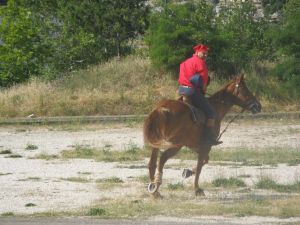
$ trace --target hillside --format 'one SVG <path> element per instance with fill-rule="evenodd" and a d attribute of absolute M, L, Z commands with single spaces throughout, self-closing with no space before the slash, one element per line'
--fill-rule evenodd
<path fill-rule="evenodd" d="M 89 115 L 111 115 L 134 114 L 143 114 L 148 113 L 159 99 L 166 98 L 176 98 L 177 94 L 177 82 L 171 74 L 166 74 L 153 69 L 149 59 L 136 56 L 129 56 L 120 60 L 114 59 L 106 63 L 91 67 L 85 70 L 74 72 L 63 78 L 52 82 L 33 79 L 24 84 L 5 89 L 0 92 L 0 117 L 25 117 L 31 114 L 38 116 L 66 116 Z M 258 76 L 247 74 L 247 83 L 250 89 L 258 95 L 263 105 L 264 112 L 283 111 L 292 111 L 300 109 L 299 103 L 294 99 L 289 98 L 287 94 L 282 91 L 277 81 L 265 75 Z M 228 81 L 222 81 L 214 76 L 208 93 L 213 93 Z"/>

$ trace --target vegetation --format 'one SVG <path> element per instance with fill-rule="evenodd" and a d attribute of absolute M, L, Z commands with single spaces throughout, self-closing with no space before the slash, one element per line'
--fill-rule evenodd
<path fill-rule="evenodd" d="M 243 180 L 237 179 L 239 178 L 230 177 L 230 178 L 226 179 L 228 178 L 218 178 L 213 181 L 212 184 L 217 187 L 245 187 L 246 185 Z"/>
<path fill-rule="evenodd" d="M 299 193 L 300 191 L 300 181 L 296 181 L 295 183 L 291 184 L 279 184 L 275 181 L 268 177 L 262 177 L 256 184 L 256 188 L 263 189 L 270 189 L 275 190 L 279 192 L 294 192 Z"/>
<path fill-rule="evenodd" d="M 261 98 L 265 109 L 272 111 L 280 109 L 288 104 L 287 110 L 299 109 L 299 49 L 299 0 L 262 1 L 265 8 L 265 17 L 258 17 L 256 8 L 249 1 L 232 3 L 222 6 L 220 11 L 216 13 L 213 5 L 204 0 L 196 1 L 188 0 L 181 4 L 176 1 L 152 1 L 149 5 L 146 0 L 88 1 L 75 2 L 65 0 L 43 1 L 9 0 L 6 6 L 0 6 L 0 101 L 1 105 L 0 116 L 5 117 L 27 116 L 33 114 L 37 116 L 136 114 L 147 113 L 159 98 L 170 97 L 175 99 L 179 63 L 192 54 L 192 46 L 201 42 L 211 46 L 208 62 L 214 85 L 210 90 L 214 91 L 226 82 L 232 76 L 243 71 L 249 74 L 249 84 Z M 269 16 L 277 10 L 281 15 L 276 22 L 270 21 Z"/>
<path fill-rule="evenodd" d="M 77 2 L 65 0 L 43 1 L 9 0 L 6 6 L 0 7 L 0 40 L 3 42 L 0 45 L 0 86 L 6 86 L 25 81 L 30 77 L 35 76 L 42 76 L 50 78 L 57 77 L 64 72 L 84 67 L 104 61 L 114 56 L 121 56 L 131 51 L 132 47 L 129 41 L 134 39 L 139 35 L 143 34 L 144 30 L 147 26 L 148 7 L 145 0 L 129 1 L 131 0 L 101 1 L 85 1 Z"/>

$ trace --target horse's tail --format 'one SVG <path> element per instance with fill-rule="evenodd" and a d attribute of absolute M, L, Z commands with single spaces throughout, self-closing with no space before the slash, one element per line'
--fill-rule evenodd
<path fill-rule="evenodd" d="M 168 119 L 171 115 L 169 109 L 162 107 L 161 107 L 152 111 L 147 117 L 144 122 L 143 135 L 144 133 L 144 143 L 156 148 L 160 148 L 165 143 L 167 139 L 165 135 L 166 127 Z"/>

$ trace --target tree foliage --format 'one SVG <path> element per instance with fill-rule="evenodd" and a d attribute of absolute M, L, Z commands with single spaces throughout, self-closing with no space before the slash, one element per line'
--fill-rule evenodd
<path fill-rule="evenodd" d="M 208 62 L 211 69 L 221 75 L 228 76 L 238 73 L 243 69 L 247 69 L 259 61 L 268 58 L 268 42 L 264 35 L 264 31 L 266 27 L 266 21 L 255 17 L 256 10 L 252 3 L 246 2 L 234 2 L 223 7 L 218 17 L 213 10 L 213 6 L 205 1 L 187 1 L 183 4 L 179 4 L 169 3 L 164 5 L 152 15 L 148 36 L 148 41 L 150 48 L 150 56 L 154 64 L 165 69 L 172 70 L 177 69 L 181 60 L 192 54 L 192 46 L 198 43 L 204 43 L 210 46 L 210 52 Z"/>
<path fill-rule="evenodd" d="M 176 4 L 172 3 L 164 4 L 158 4 L 150 19 L 150 26 L 147 35 L 146 40 L 149 46 L 149 51 L 150 57 L 154 65 L 161 68 L 173 71 L 177 71 L 179 63 L 186 57 L 192 53 L 192 47 L 195 43 L 202 42 L 209 43 L 212 36 L 212 21 L 213 17 L 212 6 L 208 5 L 205 1 L 200 1 L 196 3 L 192 2 L 188 2 L 185 4 Z"/>
<path fill-rule="evenodd" d="M 0 39 L 2 43 L 0 47 L 0 85 L 4 86 L 23 81 L 27 79 L 31 76 L 54 76 L 58 73 L 84 67 L 88 65 L 98 63 L 118 55 L 123 55 L 129 53 L 131 48 L 130 41 L 139 35 L 143 34 L 148 25 L 147 16 L 149 9 L 145 0 L 117 0 L 113 1 L 105 0 L 80 1 L 56 0 L 9 0 L 7 6 L 0 7 L 0 18 L 2 18 L 2 22 L 0 22 Z"/>
<path fill-rule="evenodd" d="M 278 64 L 274 70 L 275 74 L 279 77 L 280 80 L 284 82 L 284 86 L 289 89 L 295 90 L 295 94 L 299 96 L 300 76 L 300 38 L 299 34 L 300 30 L 300 2 L 297 0 L 289 0 L 289 2 L 285 5 L 283 13 L 283 20 L 281 24 L 278 29 L 275 29 L 276 35 L 274 35 L 274 40 L 277 47 Z"/>
<path fill-rule="evenodd" d="M 216 21 L 217 31 L 217 38 L 216 42 L 217 48 L 213 49 L 218 53 L 214 60 L 214 70 L 218 73 L 226 76 L 239 73 L 243 70 L 248 70 L 253 67 L 257 63 L 270 57 L 270 53 L 269 42 L 265 35 L 265 31 L 267 28 L 267 23 L 264 18 L 257 17 L 256 13 L 257 13 L 255 6 L 250 2 L 246 1 L 247 2 L 232 2 L 223 7 Z"/>

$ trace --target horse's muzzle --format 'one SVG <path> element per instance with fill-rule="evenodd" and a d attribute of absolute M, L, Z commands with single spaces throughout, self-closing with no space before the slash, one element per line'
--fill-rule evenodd
<path fill-rule="evenodd" d="M 255 99 L 254 99 L 250 101 L 249 102 L 247 105 L 247 109 L 251 111 L 253 114 L 260 113 L 262 108 L 261 104 Z"/>

